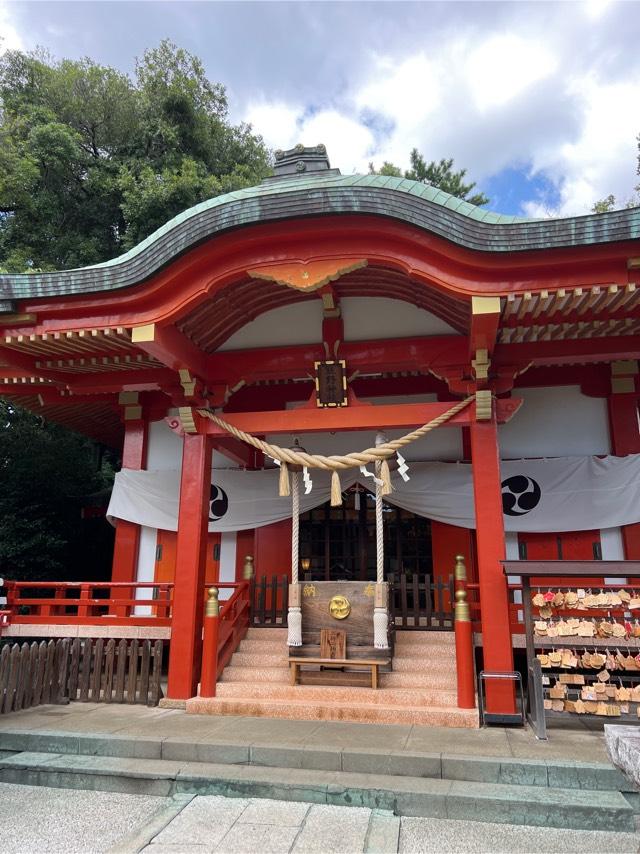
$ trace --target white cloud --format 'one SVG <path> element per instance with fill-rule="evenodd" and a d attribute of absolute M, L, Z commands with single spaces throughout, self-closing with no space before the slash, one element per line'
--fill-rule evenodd
<path fill-rule="evenodd" d="M 25 44 L 13 20 L 10 5 L 2 0 L 0 0 L 0 55 L 8 50 L 25 50 Z"/>
<path fill-rule="evenodd" d="M 629 105 L 638 103 L 640 92 L 640 71 L 625 83 L 605 84 L 590 75 L 574 82 L 571 87 L 576 100 L 582 103 L 583 117 L 578 138 L 534 158 L 534 168 L 544 172 L 557 184 L 560 194 L 560 203 L 549 212 L 543 203 L 532 201 L 526 208 L 533 215 L 545 215 L 569 216 L 588 213 L 595 201 L 613 193 L 622 201 L 631 196 L 633 188 L 639 181 L 636 172 L 638 151 L 636 138 L 640 129 L 640 121 L 635 110 L 629 109 Z"/>
<path fill-rule="evenodd" d="M 281 103 L 271 103 L 263 102 L 250 105 L 244 118 L 253 125 L 255 131 L 262 135 L 267 145 L 272 148 L 287 148 L 299 142 L 297 138 L 299 122 L 303 110 Z"/>
<path fill-rule="evenodd" d="M 523 92 L 532 84 L 552 74 L 557 67 L 557 60 L 548 48 L 541 44 L 538 39 L 528 39 L 508 33 L 490 37 L 472 51 L 467 61 L 467 79 L 476 105 L 481 112 L 491 108 L 503 106 Z"/>
<path fill-rule="evenodd" d="M 425 45 L 404 53 L 376 50 L 362 55 L 359 69 L 347 77 L 343 91 L 326 93 L 331 104 L 306 119 L 304 105 L 279 102 L 250 108 L 248 116 L 274 147 L 325 142 L 333 164 L 346 173 L 388 160 L 406 169 L 411 148 L 416 147 L 428 158 L 455 157 L 456 165 L 467 168 L 469 177 L 481 182 L 506 168 L 527 165 L 532 175 L 540 174 L 556 189 L 555 208 L 550 212 L 548 199 L 525 199 L 523 209 L 535 215 L 574 215 L 588 212 L 595 201 L 611 193 L 627 198 L 636 184 L 637 142 L 640 125 L 636 106 L 640 100 L 640 58 L 630 34 L 625 45 L 620 29 L 621 12 L 615 4 L 595 1 L 582 4 L 517 4 L 518 14 L 503 14 L 497 25 L 485 26 L 482 18 L 440 32 Z"/>
<path fill-rule="evenodd" d="M 394 62 L 390 57 L 374 55 L 373 60 L 374 68 L 370 70 L 370 81 L 354 93 L 355 106 L 360 110 L 368 110 L 390 116 L 395 121 L 404 123 L 411 122 L 417 125 L 434 112 L 441 102 L 441 84 L 435 64 L 426 57 L 424 53 L 420 53 L 399 63 Z"/>

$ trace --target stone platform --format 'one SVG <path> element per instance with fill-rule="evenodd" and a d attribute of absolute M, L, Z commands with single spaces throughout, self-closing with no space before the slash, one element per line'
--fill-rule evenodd
<path fill-rule="evenodd" d="M 183 711 L 74 703 L 66 707 L 41 707 L 0 717 L 0 782 L 170 797 L 187 794 L 218 795 L 235 798 L 279 798 L 294 802 L 357 806 L 391 811 L 397 815 L 589 830 L 634 831 L 639 797 L 633 786 L 606 759 L 602 732 L 551 731 L 549 741 L 539 743 L 529 730 L 494 729 L 478 731 L 440 728 L 185 715 Z"/>

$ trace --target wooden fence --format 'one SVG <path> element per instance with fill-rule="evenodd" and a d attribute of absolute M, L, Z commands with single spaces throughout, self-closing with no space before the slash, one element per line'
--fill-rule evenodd
<path fill-rule="evenodd" d="M 389 589 L 389 602 L 390 618 L 396 629 L 421 631 L 430 630 L 453 630 L 454 624 L 453 616 L 454 586 L 453 575 L 445 580 L 438 576 L 435 580 L 428 574 L 422 575 L 414 573 L 409 580 L 404 573 L 397 578 L 392 575 L 388 575 Z"/>
<path fill-rule="evenodd" d="M 5 644 L 0 653 L 0 713 L 4 714 L 43 704 L 61 704 L 74 700 L 111 703 L 133 703 L 156 706 L 162 695 L 160 680 L 162 667 L 163 641 L 114 640 L 66 638 L 64 639 L 18 644 Z"/>
<path fill-rule="evenodd" d="M 250 625 L 257 627 L 288 627 L 288 589 L 289 583 L 287 574 L 279 577 L 274 575 L 269 580 L 264 576 L 259 579 L 252 578 L 250 584 Z"/>

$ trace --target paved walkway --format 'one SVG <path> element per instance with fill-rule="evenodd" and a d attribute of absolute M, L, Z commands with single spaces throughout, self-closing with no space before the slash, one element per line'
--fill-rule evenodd
<path fill-rule="evenodd" d="M 528 852 L 615 852 L 619 854 L 637 854 L 640 840 L 636 834 L 565 830 L 447 820 L 396 817 L 383 811 L 258 799 L 231 799 L 215 796 L 179 796 L 168 798 L 0 784 L 0 848 L 4 854 L 22 854 L 32 851 L 42 854 L 151 854 L 341 854 L 432 854 L 455 852 L 507 852 L 513 854 Z"/>
<path fill-rule="evenodd" d="M 478 730 L 415 726 L 306 721 L 224 716 L 189 715 L 180 710 L 76 702 L 65 706 L 45 706 L 0 716 L 0 730 L 34 730 L 74 732 L 78 734 L 107 733 L 136 737 L 152 737 L 169 741 L 206 741 L 212 739 L 250 745 L 268 745 L 324 747 L 383 748 L 390 750 L 533 759 L 563 759 L 593 762 L 609 762 L 601 727 L 571 729 L 565 721 L 549 730 L 549 741 L 538 741 L 529 728 L 490 728 Z"/>

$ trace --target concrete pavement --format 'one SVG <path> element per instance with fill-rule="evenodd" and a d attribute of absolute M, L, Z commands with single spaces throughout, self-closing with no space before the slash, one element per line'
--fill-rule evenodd
<path fill-rule="evenodd" d="M 527 852 L 614 852 L 618 854 L 637 854 L 640 840 L 636 834 L 539 828 L 450 820 L 397 817 L 379 810 L 267 800 L 184 795 L 170 798 L 76 791 L 0 784 L 0 848 L 4 854 L 26 854 L 31 851 L 52 854 L 189 854 L 351 854 L 447 854 L 453 852 L 523 854 Z"/>

